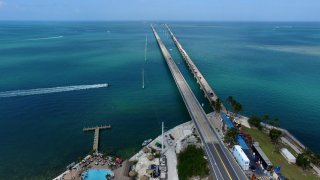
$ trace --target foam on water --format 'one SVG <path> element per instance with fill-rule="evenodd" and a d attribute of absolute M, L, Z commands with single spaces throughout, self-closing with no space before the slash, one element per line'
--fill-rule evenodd
<path fill-rule="evenodd" d="M 247 45 L 247 47 L 255 49 L 266 50 L 276 51 L 290 53 L 300 54 L 305 55 L 320 56 L 320 46 L 306 46 L 298 45 L 300 46 L 294 45 L 258 45 L 260 46 L 254 45 Z"/>
<path fill-rule="evenodd" d="M 0 98 L 6 98 L 20 96 L 25 96 L 43 94 L 56 93 L 63 92 L 81 90 L 91 89 L 107 87 L 109 85 L 107 84 L 95 84 L 93 85 L 85 85 L 67 86 L 61 87 L 45 88 L 41 88 L 26 90 L 18 90 L 10 91 L 0 92 Z"/>
<path fill-rule="evenodd" d="M 39 38 L 27 39 L 31 41 L 43 40 L 54 39 L 59 39 L 64 37 L 62 36 L 54 36 L 50 37 Z"/>

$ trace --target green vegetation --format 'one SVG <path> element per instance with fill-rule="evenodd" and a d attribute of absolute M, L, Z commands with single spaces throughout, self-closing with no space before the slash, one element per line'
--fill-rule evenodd
<path fill-rule="evenodd" d="M 253 137 L 254 140 L 259 142 L 262 149 L 268 157 L 272 163 L 276 166 L 278 165 L 281 166 L 281 172 L 282 172 L 284 176 L 291 180 L 300 180 L 302 179 L 315 180 L 319 178 L 315 175 L 309 170 L 304 170 L 296 165 L 294 164 L 289 164 L 285 158 L 278 152 L 275 150 L 277 149 L 276 145 L 272 143 L 270 137 L 266 134 L 256 129 L 252 128 L 251 129 L 243 127 L 243 131 L 249 134 Z"/>
<path fill-rule="evenodd" d="M 251 116 L 248 120 L 248 122 L 250 125 L 250 126 L 258 128 L 260 131 L 262 128 L 262 127 L 260 123 L 261 123 L 261 119 L 259 117 L 255 116 Z"/>
<path fill-rule="evenodd" d="M 161 156 L 159 152 L 156 152 L 154 156 L 156 158 L 160 158 Z"/>
<path fill-rule="evenodd" d="M 279 124 L 279 119 L 277 118 L 270 119 L 269 116 L 270 115 L 265 115 L 261 118 L 257 116 L 254 115 L 250 117 L 248 121 L 251 127 L 252 126 L 258 128 L 259 130 L 263 130 L 261 129 L 263 128 L 260 123 L 263 122 L 266 124 L 268 124 L 272 126 L 279 127 L 280 123 Z"/>
<path fill-rule="evenodd" d="M 204 153 L 202 149 L 197 147 L 193 145 L 189 145 L 185 150 L 178 155 L 178 164 L 177 166 L 179 179 L 183 180 L 187 180 L 191 178 L 192 177 L 197 176 L 204 177 L 209 175 L 209 171 L 207 162 L 204 158 Z"/>
<path fill-rule="evenodd" d="M 82 158 L 84 157 L 80 156 L 78 157 L 76 162 L 78 163 L 82 161 L 84 159 Z"/>
<path fill-rule="evenodd" d="M 227 99 L 228 102 L 231 106 L 233 110 L 233 112 L 238 113 L 242 111 L 243 109 L 242 110 L 242 105 L 238 102 L 231 96 L 230 95 Z"/>
<path fill-rule="evenodd" d="M 312 163 L 318 166 L 320 165 L 320 155 L 318 154 L 311 154 L 311 156 L 309 156 L 310 159 Z"/>
<path fill-rule="evenodd" d="M 242 105 L 241 104 L 237 102 L 237 103 L 233 105 L 233 111 L 236 113 L 238 113 L 242 111 Z"/>
<path fill-rule="evenodd" d="M 151 149 L 151 153 L 153 154 L 157 152 L 156 149 L 152 148 Z"/>
<path fill-rule="evenodd" d="M 92 154 L 96 153 L 96 150 L 92 149 L 89 153 L 90 155 L 94 155 Z"/>
<path fill-rule="evenodd" d="M 297 165 L 298 165 L 304 168 L 308 168 L 309 164 L 312 163 L 318 166 L 320 165 L 320 155 L 318 154 L 316 154 L 310 151 L 311 150 L 307 150 L 302 154 L 300 155 L 299 160 L 300 161 L 299 163 L 297 158 Z M 309 163 L 306 161 L 310 161 L 310 163 Z"/>
<path fill-rule="evenodd" d="M 131 162 L 133 163 L 131 164 L 136 165 L 138 162 L 138 160 L 135 160 Z"/>
<path fill-rule="evenodd" d="M 304 169 L 308 169 L 310 166 L 310 161 L 308 155 L 305 153 L 301 153 L 303 154 L 298 154 L 296 161 L 296 164 Z"/>
<path fill-rule="evenodd" d="M 278 143 L 279 138 L 281 137 L 282 133 L 280 130 L 275 129 L 271 129 L 269 132 L 269 137 L 271 138 L 272 142 L 276 143 L 274 144 Z"/>
<path fill-rule="evenodd" d="M 269 123 L 269 115 L 263 115 L 262 117 L 262 121 L 266 124 L 268 121 Z"/>
<path fill-rule="evenodd" d="M 222 108 L 220 99 L 218 98 L 215 102 L 214 100 L 212 104 L 214 108 L 218 113 L 220 112 Z"/>
<path fill-rule="evenodd" d="M 278 127 L 280 126 L 279 119 L 278 118 L 274 118 L 274 119 L 268 121 L 267 123 L 273 126 Z"/>
<path fill-rule="evenodd" d="M 226 132 L 224 138 L 225 141 L 231 143 L 233 145 L 236 143 L 236 139 L 238 132 L 239 131 L 235 128 L 229 128 Z"/>
<path fill-rule="evenodd" d="M 269 115 L 265 115 L 263 116 L 262 117 L 262 121 L 266 124 L 273 125 L 271 126 L 279 127 L 280 123 L 279 125 L 279 119 L 277 118 L 270 119 Z"/>

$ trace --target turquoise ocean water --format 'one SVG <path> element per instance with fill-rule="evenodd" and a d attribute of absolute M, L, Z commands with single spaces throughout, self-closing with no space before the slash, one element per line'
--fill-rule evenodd
<path fill-rule="evenodd" d="M 82 127 L 111 124 L 113 129 L 101 132 L 101 151 L 128 156 L 139 149 L 143 140 L 156 137 L 161 131 L 161 122 L 164 121 L 167 129 L 191 119 L 190 118 L 149 27 L 149 22 L 0 22 L 0 92 L 15 90 L 77 85 L 85 85 L 111 83 L 111 87 L 28 96 L 0 98 L 0 179 L 50 179 L 63 171 L 65 166 L 89 152 L 92 147 L 93 133 L 83 133 Z M 320 152 L 320 144 L 315 142 L 320 138 L 318 131 L 320 127 L 320 23 L 268 23 L 168 22 L 171 28 L 219 96 L 223 99 L 232 94 L 244 107 L 244 114 L 268 114 L 279 118 L 281 126 L 289 130 L 314 151 Z M 156 28 L 175 59 L 190 85 L 194 90 L 200 102 L 206 102 L 161 23 L 157 23 Z M 145 35 L 148 37 L 147 62 L 144 61 Z M 142 67 L 145 72 L 145 89 L 142 89 Z M 205 107 L 209 113 L 208 103 Z"/>

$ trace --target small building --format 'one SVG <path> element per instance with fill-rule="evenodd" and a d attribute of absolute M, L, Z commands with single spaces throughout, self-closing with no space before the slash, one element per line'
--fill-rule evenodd
<path fill-rule="evenodd" d="M 256 159 L 263 167 L 265 169 L 269 171 L 272 169 L 273 165 L 266 155 L 263 151 L 259 145 L 259 143 L 258 142 L 254 142 L 252 147 L 254 154 L 255 152 Z"/>
<path fill-rule="evenodd" d="M 287 159 L 288 163 L 296 163 L 296 158 L 292 155 L 293 154 L 289 152 L 287 148 L 282 148 L 280 151 L 281 154 Z"/>
<path fill-rule="evenodd" d="M 235 145 L 232 150 L 232 152 L 235 158 L 239 164 L 242 169 L 245 170 L 249 170 L 250 161 L 247 156 L 241 148 L 241 146 L 237 145 Z"/>
<path fill-rule="evenodd" d="M 222 112 L 221 111 L 221 116 L 223 123 L 227 125 L 227 128 L 235 128 L 235 127 L 231 120 L 227 115 L 228 114 L 226 114 Z"/>
<path fill-rule="evenodd" d="M 249 150 L 249 148 L 243 137 L 241 135 L 237 135 L 237 139 L 236 139 L 238 143 L 241 147 L 243 150 Z"/>

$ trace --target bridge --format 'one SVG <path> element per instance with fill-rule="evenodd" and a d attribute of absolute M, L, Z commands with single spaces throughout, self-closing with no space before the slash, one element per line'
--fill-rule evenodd
<path fill-rule="evenodd" d="M 200 135 L 201 140 L 204 146 L 205 153 L 207 154 L 208 159 L 210 168 L 214 179 L 222 180 L 231 179 L 238 179 L 242 180 L 244 179 L 248 179 L 233 158 L 231 154 L 225 147 L 222 142 L 218 137 L 214 129 L 209 122 L 205 112 L 192 91 L 181 73 L 179 69 L 173 60 L 169 52 L 163 43 L 153 26 L 151 26 L 152 30 L 166 62 L 174 79 L 180 93 L 188 111 Z M 218 98 L 215 94 L 210 98 Z M 207 92 L 214 93 L 213 91 L 209 91 Z M 202 79 L 204 79 L 202 75 Z"/>
<path fill-rule="evenodd" d="M 210 104 L 214 103 L 218 98 L 218 97 L 197 67 L 193 62 L 189 55 L 187 53 L 177 39 L 167 24 L 165 24 L 165 25 L 169 32 L 173 40 L 181 55 L 185 61 L 194 77 L 195 79 L 196 77 L 197 82 L 200 86 L 200 88 L 204 93 L 205 97 L 207 98 Z M 221 111 L 225 112 L 226 113 L 227 111 L 224 105 L 222 103 L 221 106 Z"/>

